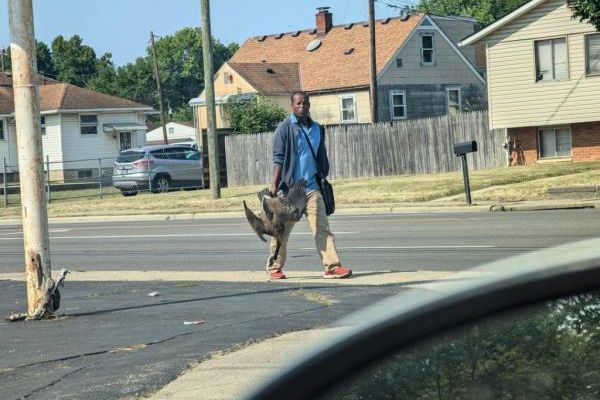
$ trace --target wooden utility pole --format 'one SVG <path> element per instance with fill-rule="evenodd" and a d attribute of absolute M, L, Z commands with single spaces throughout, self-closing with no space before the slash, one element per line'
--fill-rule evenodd
<path fill-rule="evenodd" d="M 164 110 L 163 101 L 163 97 L 159 72 L 156 51 L 153 32 L 151 30 L 150 34 L 151 52 L 152 50 L 153 67 L 154 73 L 157 89 L 159 100 L 159 105 L 160 115 L 162 127 L 164 142 L 166 144 L 168 144 L 167 130 L 166 128 Z"/>
<path fill-rule="evenodd" d="M 40 120 L 38 81 L 35 45 L 32 0 L 8 0 L 8 8 L 12 63 L 14 100 L 20 186 L 21 196 L 26 280 L 27 280 L 28 318 L 44 318 L 52 315 L 53 307 L 49 303 L 47 294 L 54 284 L 51 273 L 46 197 L 44 183 L 43 159 Z"/>
<path fill-rule="evenodd" d="M 213 200 L 220 198 L 220 175 L 219 160 L 218 141 L 216 129 L 215 95 L 213 81 L 213 53 L 210 22 L 210 11 L 209 0 L 201 0 L 201 21 L 204 75 L 205 89 L 205 97 L 207 116 L 207 126 L 210 185 Z"/>
<path fill-rule="evenodd" d="M 378 107 L 377 92 L 376 59 L 376 47 L 375 24 L 374 0 L 368 0 L 369 26 L 369 38 L 370 60 L 370 104 L 371 120 L 373 124 L 377 123 Z"/>

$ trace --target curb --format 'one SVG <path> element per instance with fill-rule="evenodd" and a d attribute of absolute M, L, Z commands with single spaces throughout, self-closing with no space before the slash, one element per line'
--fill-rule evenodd
<path fill-rule="evenodd" d="M 490 212 L 524 211 L 539 211 L 562 210 L 587 209 L 600 209 L 600 203 L 596 202 L 584 202 L 586 203 L 546 204 L 508 204 L 504 205 L 500 204 L 496 205 L 492 205 L 489 209 Z"/>

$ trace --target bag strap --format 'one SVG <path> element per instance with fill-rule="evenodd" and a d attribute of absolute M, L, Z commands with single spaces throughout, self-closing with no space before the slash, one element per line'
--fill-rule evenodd
<path fill-rule="evenodd" d="M 306 132 L 300 124 L 299 123 L 299 128 L 304 135 L 305 138 L 308 144 L 312 154 L 315 160 L 316 163 L 317 161 L 317 157 L 313 147 Z"/>

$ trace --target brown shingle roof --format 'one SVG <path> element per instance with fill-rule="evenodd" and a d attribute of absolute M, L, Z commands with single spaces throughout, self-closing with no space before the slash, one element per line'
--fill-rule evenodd
<path fill-rule="evenodd" d="M 297 63 L 264 63 L 228 63 L 230 67 L 236 71 L 247 80 L 250 85 L 256 89 L 259 93 L 268 94 L 287 94 L 301 89 L 299 73 L 299 67 Z"/>
<path fill-rule="evenodd" d="M 308 91 L 319 91 L 369 85 L 369 30 L 367 24 L 357 23 L 355 24 L 334 26 L 322 39 L 322 44 L 315 51 L 306 51 L 306 45 L 318 36 L 306 31 L 285 34 L 278 39 L 279 35 L 247 39 L 230 61 L 230 64 L 273 63 L 298 64 L 301 89 Z M 424 14 L 414 14 L 407 20 L 403 21 L 400 17 L 376 21 L 376 37 L 377 73 L 381 72 L 396 52 L 423 18 Z"/>
<path fill-rule="evenodd" d="M 40 111 L 57 110 L 99 109 L 145 108 L 150 110 L 151 107 L 129 100 L 86 89 L 73 85 L 44 78 L 40 80 L 39 92 L 40 96 Z M 6 74 L 0 74 L 0 114 L 10 114 L 14 112 L 14 100 L 11 76 Z"/>

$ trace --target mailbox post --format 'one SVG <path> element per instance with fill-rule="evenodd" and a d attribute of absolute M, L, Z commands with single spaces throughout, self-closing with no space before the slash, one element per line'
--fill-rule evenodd
<path fill-rule="evenodd" d="M 471 141 L 467 142 L 455 143 L 453 147 L 455 155 L 461 157 L 464 182 L 466 198 L 467 205 L 472 205 L 471 196 L 469 179 L 468 170 L 468 166 L 466 156 L 467 153 L 476 152 L 477 150 L 477 145 L 476 141 Z"/>

